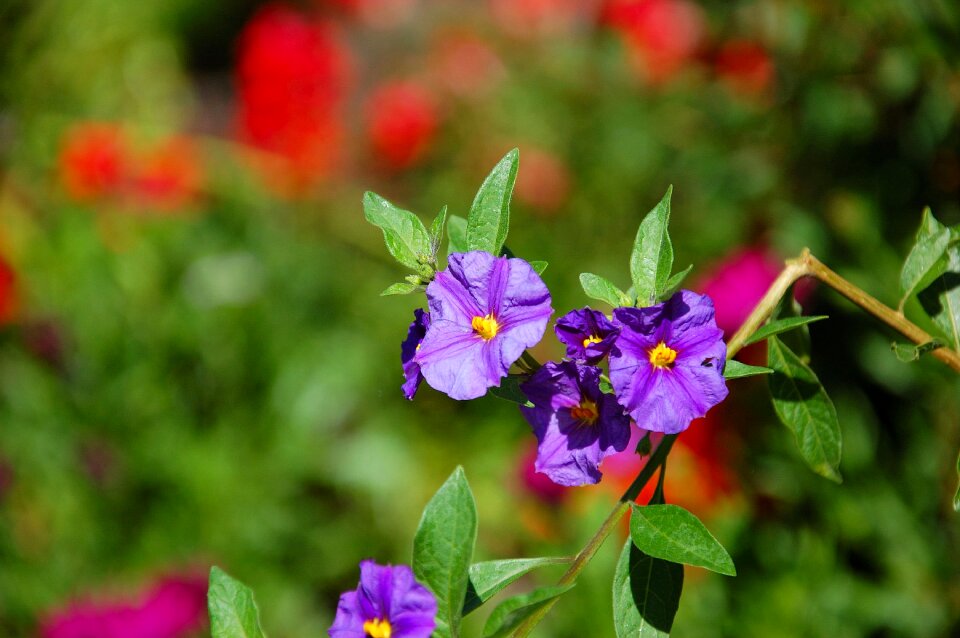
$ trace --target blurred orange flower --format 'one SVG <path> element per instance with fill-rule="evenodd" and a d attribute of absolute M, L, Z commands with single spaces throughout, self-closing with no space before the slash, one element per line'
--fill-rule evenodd
<path fill-rule="evenodd" d="M 122 127 L 116 123 L 94 122 L 84 122 L 75 125 L 68 130 L 62 139 L 59 157 L 59 168 L 61 181 L 68 195 L 78 202 L 90 202 L 114 196 L 123 189 L 129 170 L 129 156 L 128 141 Z"/>

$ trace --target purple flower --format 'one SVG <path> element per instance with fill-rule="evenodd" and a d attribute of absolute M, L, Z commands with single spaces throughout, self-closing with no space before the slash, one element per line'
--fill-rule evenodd
<path fill-rule="evenodd" d="M 381 566 L 370 560 L 360 562 L 360 581 L 357 590 L 343 593 L 340 598 L 335 620 L 328 633 L 331 638 L 429 638 L 435 627 L 437 604 L 433 594 L 425 587 L 417 583 L 410 567 L 404 565 L 390 566 Z"/>
<path fill-rule="evenodd" d="M 600 369 L 570 361 L 560 363 L 548 362 L 535 373 L 521 388 L 534 407 L 521 407 L 522 412 L 532 427 L 539 443 L 535 468 L 559 485 L 574 486 L 597 483 L 601 477 L 599 466 L 604 457 L 625 449 L 630 437 L 630 420 L 612 395 L 603 394 L 599 387 Z"/>
<path fill-rule="evenodd" d="M 558 339 L 566 345 L 568 357 L 575 360 L 584 361 L 589 364 L 597 364 L 608 354 L 620 330 L 619 326 L 607 318 L 603 313 L 586 307 L 580 310 L 572 310 L 556 321 L 555 331 Z"/>
<path fill-rule="evenodd" d="M 401 344 L 401 360 L 405 381 L 401 387 L 405 397 L 409 400 L 413 399 L 423 378 L 418 362 L 414 358 L 430 324 L 430 314 L 421 309 L 415 309 L 414 314 L 415 320 L 410 324 L 407 337 Z"/>
<path fill-rule="evenodd" d="M 724 399 L 728 393 L 723 376 L 726 354 L 721 330 L 716 327 L 713 303 L 709 297 L 683 289 L 664 303 L 642 308 L 619 308 L 614 310 L 614 319 L 622 324 L 622 329 L 610 355 L 610 380 L 619 401 L 642 429 L 671 434 L 685 430 L 693 419 L 704 416 L 709 409 Z"/>
<path fill-rule="evenodd" d="M 526 261 L 516 258 L 496 257 L 484 251 L 450 254 L 447 269 L 440 272 L 427 288 L 431 323 L 415 359 L 429 385 L 460 401 L 483 396 L 489 387 L 497 386 L 523 352 L 541 340 L 552 311 L 549 291 L 539 276 Z"/>

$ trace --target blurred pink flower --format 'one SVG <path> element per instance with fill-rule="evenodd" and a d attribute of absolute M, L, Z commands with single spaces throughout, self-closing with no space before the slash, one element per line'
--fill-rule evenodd
<path fill-rule="evenodd" d="M 206 624 L 206 579 L 199 575 L 179 575 L 162 579 L 136 603 L 124 602 L 101 602 L 87 601 L 71 603 L 64 608 L 52 611 L 41 622 L 40 635 L 45 638 L 183 638 L 201 630 Z"/>
<path fill-rule="evenodd" d="M 482 38 L 468 31 L 449 31 L 440 35 L 435 42 L 430 57 L 430 67 L 433 75 L 441 85 L 456 96 L 468 98 L 480 96 L 489 91 L 504 73 L 503 64 L 494 51 Z"/>
<path fill-rule="evenodd" d="M 376 161 L 393 170 L 403 170 L 420 162 L 432 147 L 440 119 L 439 106 L 433 94 L 421 85 L 411 81 L 391 81 L 377 87 L 369 97 L 366 104 L 367 130 L 368 141 Z"/>
<path fill-rule="evenodd" d="M 751 247 L 734 251 L 712 267 L 709 273 L 696 289 L 713 299 L 717 324 L 724 332 L 726 338 L 730 337 L 741 325 L 782 269 L 782 261 L 776 258 L 765 247 Z"/>
<path fill-rule="evenodd" d="M 571 183 L 570 171 L 560 157 L 542 149 L 523 146 L 521 150 L 523 169 L 518 174 L 514 193 L 517 200 L 530 206 L 534 211 L 548 215 L 554 213 L 566 203 Z"/>
<path fill-rule="evenodd" d="M 525 491 L 545 503 L 551 505 L 557 505 L 564 501 L 571 489 L 555 483 L 545 474 L 537 472 L 535 468 L 535 463 L 537 456 L 537 446 L 535 440 L 529 439 L 523 453 L 518 462 L 517 471 L 519 482 Z"/>
<path fill-rule="evenodd" d="M 688 0 L 609 0 L 605 6 L 601 17 L 603 22 L 622 33 L 632 61 L 640 75 L 651 84 L 662 83 L 670 79 L 693 60 L 697 54 L 706 29 L 706 22 L 703 11 L 698 5 Z"/>
<path fill-rule="evenodd" d="M 770 88 L 774 79 L 774 64 L 766 50 L 756 42 L 741 40 L 735 40 L 724 43 L 717 53 L 714 65 L 717 76 L 738 94 L 749 96 L 762 94 Z"/>

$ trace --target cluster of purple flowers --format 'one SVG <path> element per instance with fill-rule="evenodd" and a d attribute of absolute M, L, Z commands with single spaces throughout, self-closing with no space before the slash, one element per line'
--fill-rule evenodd
<path fill-rule="evenodd" d="M 360 562 L 360 580 L 356 590 L 343 593 L 340 598 L 334 622 L 328 632 L 331 638 L 429 638 L 436 625 L 437 602 L 430 590 L 417 582 L 410 567 L 403 565 L 378 565 L 370 559 Z"/>
<path fill-rule="evenodd" d="M 520 387 L 530 403 L 520 408 L 539 440 L 536 468 L 561 485 L 572 486 L 598 483 L 602 458 L 625 449 L 630 438 L 630 420 L 646 431 L 674 434 L 682 431 L 728 395 L 723 375 L 726 356 L 722 332 L 716 324 L 712 299 L 684 289 L 662 303 L 642 308 L 616 307 L 611 318 L 589 307 L 569 312 L 556 322 L 555 334 L 566 347 L 566 361 L 543 364 Z M 482 251 L 450 254 L 447 269 L 439 273 L 426 289 L 429 311 L 418 310 L 402 348 L 405 396 L 411 400 L 423 378 L 434 388 L 460 400 L 476 398 L 501 382 L 525 351 L 541 340 L 552 312 L 550 292 L 532 267 L 521 259 L 494 256 Z M 609 377 L 598 367 L 608 358 Z M 604 393 L 601 383 L 610 384 Z"/>

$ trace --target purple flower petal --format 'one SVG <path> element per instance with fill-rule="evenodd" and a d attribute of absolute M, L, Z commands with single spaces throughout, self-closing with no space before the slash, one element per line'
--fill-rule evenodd
<path fill-rule="evenodd" d="M 414 321 L 410 324 L 407 337 L 401 344 L 401 360 L 405 381 L 401 387 L 405 397 L 409 400 L 413 399 L 423 378 L 419 365 L 414 358 L 430 324 L 430 315 L 421 309 L 415 309 L 414 314 Z"/>
<path fill-rule="evenodd" d="M 374 621 L 390 624 L 391 638 L 429 638 L 435 627 L 437 604 L 433 595 L 428 589 L 416 582 L 412 570 L 407 566 L 380 566 L 369 559 L 360 563 L 360 582 L 356 591 L 346 592 L 341 596 L 334 623 L 328 632 L 331 638 L 366 638 L 364 623 Z"/>
<path fill-rule="evenodd" d="M 585 362 L 592 365 L 596 365 L 608 354 L 620 331 L 619 326 L 606 317 L 603 313 L 587 307 L 579 310 L 573 310 L 556 321 L 555 332 L 559 340 L 566 345 L 567 356 L 572 359 Z"/>

